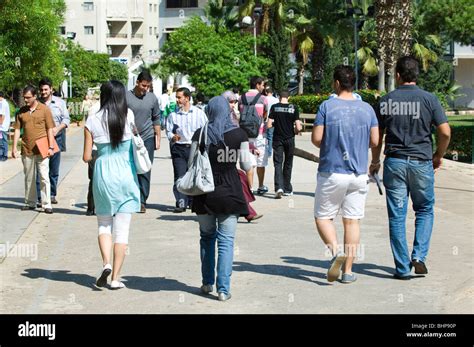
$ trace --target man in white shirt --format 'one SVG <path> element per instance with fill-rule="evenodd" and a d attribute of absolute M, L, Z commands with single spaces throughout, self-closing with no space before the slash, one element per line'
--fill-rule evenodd
<path fill-rule="evenodd" d="M 176 181 L 186 173 L 187 169 L 187 165 L 190 153 L 192 138 L 196 130 L 204 126 L 207 122 L 207 118 L 204 112 L 191 104 L 191 93 L 189 89 L 183 87 L 176 90 L 176 100 L 179 108 L 176 112 L 172 112 L 167 118 L 166 126 L 167 136 L 170 142 L 170 150 L 173 164 L 174 178 L 173 192 L 176 199 L 176 206 L 174 210 L 175 213 L 183 213 L 190 205 L 191 198 L 179 192 L 176 187 Z"/>
<path fill-rule="evenodd" d="M 10 110 L 9 105 L 7 101 L 4 97 L 4 93 L 0 90 L 0 161 L 6 161 L 8 158 L 8 133 L 10 126 Z"/>

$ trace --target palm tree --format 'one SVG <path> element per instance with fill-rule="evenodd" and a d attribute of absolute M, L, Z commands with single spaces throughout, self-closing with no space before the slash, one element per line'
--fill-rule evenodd
<path fill-rule="evenodd" d="M 270 27 L 270 23 L 273 19 L 275 27 L 280 28 L 282 20 L 285 15 L 285 5 L 292 1 L 276 0 L 261 0 L 260 2 L 262 6 L 262 17 L 260 29 L 261 33 L 267 33 Z M 239 10 L 239 14 L 241 18 L 247 16 L 252 16 L 257 3 L 255 0 L 247 0 L 241 7 Z"/>
<path fill-rule="evenodd" d="M 369 77 L 377 75 L 379 69 L 377 65 L 377 59 L 376 55 L 377 45 L 376 38 L 375 21 L 372 19 L 368 19 L 370 20 L 365 21 L 363 26 L 359 34 L 360 40 L 360 47 L 357 52 L 358 58 L 362 65 L 362 69 L 363 79 L 362 88 L 368 88 L 368 81 Z"/>
<path fill-rule="evenodd" d="M 220 28 L 224 27 L 230 30 L 237 30 L 238 28 L 237 24 L 239 23 L 239 15 L 236 7 L 237 1 L 230 3 L 224 4 L 224 0 L 210 0 L 207 4 L 204 9 L 206 17 L 211 25 L 215 28 L 217 33 L 220 29 Z"/>
<path fill-rule="evenodd" d="M 411 0 L 375 0 L 377 35 L 378 33 L 378 52 L 382 63 L 379 67 L 379 90 L 385 90 L 384 75 L 387 69 L 389 72 L 388 91 L 395 89 L 395 63 L 399 57 L 410 54 L 411 45 L 412 23 Z"/>

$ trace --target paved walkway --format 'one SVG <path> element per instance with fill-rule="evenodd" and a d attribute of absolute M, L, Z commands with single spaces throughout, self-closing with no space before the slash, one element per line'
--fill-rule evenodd
<path fill-rule="evenodd" d="M 53 215 L 19 211 L 23 194 L 22 171 L 0 184 L 0 242 L 16 243 L 17 254 L 7 257 L 0 265 L 0 313 L 474 313 L 473 231 L 473 168 L 453 162 L 447 165 L 436 175 L 437 200 L 434 232 L 428 261 L 429 276 L 408 281 L 392 280 L 393 262 L 389 244 L 385 201 L 372 184 L 367 203 L 366 217 L 362 223 L 361 258 L 353 268 L 359 279 L 355 284 L 329 283 L 324 279 L 329 259 L 315 230 L 312 212 L 317 163 L 295 157 L 293 176 L 295 196 L 275 201 L 272 194 L 257 198 L 254 207 L 265 216 L 257 222 L 249 224 L 242 220 L 238 225 L 232 281 L 232 299 L 225 303 L 200 295 L 199 231 L 195 216 L 189 212 L 177 215 L 172 213 L 174 202 L 171 186 L 173 174 L 166 139 L 162 138 L 162 149 L 155 154 L 150 201 L 148 213 L 133 215 L 129 252 L 123 268 L 123 276 L 128 288 L 120 291 L 98 290 L 91 286 L 102 264 L 97 244 L 96 218 L 85 216 L 87 185 L 87 166 L 80 160 L 82 149 L 82 131 L 72 131 L 68 138 L 68 150 L 60 169 L 65 175 L 60 185 L 57 206 Z M 297 147 L 316 153 L 309 140 L 309 133 L 297 138 Z M 273 187 L 273 166 L 269 165 L 266 177 L 267 186 Z M 413 240 L 413 213 L 408 219 L 408 239 Z M 14 161 L 0 164 L 1 177 L 7 165 L 19 165 Z M 341 223 L 338 219 L 338 233 L 342 236 Z"/>

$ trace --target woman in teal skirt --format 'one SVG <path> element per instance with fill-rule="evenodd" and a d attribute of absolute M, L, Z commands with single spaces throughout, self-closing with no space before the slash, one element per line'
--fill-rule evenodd
<path fill-rule="evenodd" d="M 103 287 L 107 284 L 107 278 L 112 273 L 111 289 L 118 289 L 126 287 L 120 280 L 119 276 L 127 248 L 129 231 L 132 213 L 140 212 L 140 195 L 136 171 L 133 159 L 132 144 L 132 134 L 130 123 L 135 121 L 133 112 L 127 108 L 124 85 L 117 81 L 108 81 L 101 86 L 100 105 L 100 110 L 96 113 L 89 116 L 85 126 L 85 135 L 83 159 L 86 163 L 92 160 L 92 147 L 94 143 L 97 148 L 98 156 L 94 166 L 93 189 L 93 194 L 99 232 L 98 240 L 103 262 L 103 266 L 96 281 L 96 286 Z M 114 257 L 112 266 L 110 261 L 112 245 Z"/>

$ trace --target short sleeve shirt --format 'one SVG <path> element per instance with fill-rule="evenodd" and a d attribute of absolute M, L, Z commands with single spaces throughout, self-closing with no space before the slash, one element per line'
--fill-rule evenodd
<path fill-rule="evenodd" d="M 32 112 L 27 105 L 20 109 L 15 121 L 14 128 L 18 130 L 23 129 L 21 154 L 27 156 L 36 155 L 40 154 L 35 142 L 39 139 L 47 136 L 47 131 L 50 129 L 55 127 L 55 125 L 51 111 L 48 106 L 47 106 L 39 102 L 37 106 Z"/>
<path fill-rule="evenodd" d="M 418 158 L 424 160 L 431 160 L 433 155 L 432 142 L 432 127 L 448 122 L 446 115 L 439 101 L 436 96 L 419 88 L 415 85 L 402 85 L 395 90 L 382 97 L 376 111 L 380 126 L 386 130 L 385 145 L 384 155 L 403 155 Z"/>
<path fill-rule="evenodd" d="M 319 126 L 324 126 L 324 132 L 320 150 L 320 161 L 318 171 L 328 173 L 354 174 L 358 175 L 367 173 L 368 165 L 368 154 L 371 128 L 379 125 L 373 108 L 367 103 L 356 99 L 352 100 L 348 100 L 337 98 L 333 98 L 325 101 L 321 104 L 317 113 L 314 125 Z"/>
<path fill-rule="evenodd" d="M 294 122 L 299 119 L 299 115 L 298 108 L 292 104 L 286 104 L 278 103 L 273 105 L 271 109 L 269 114 L 269 118 L 274 120 L 273 126 L 275 130 L 274 131 L 273 139 L 275 142 L 291 138 L 295 136 L 294 129 Z"/>
<path fill-rule="evenodd" d="M 104 111 L 100 110 L 98 113 L 89 114 L 85 126 L 91 133 L 93 140 L 94 144 L 103 144 L 110 143 L 110 139 L 107 122 L 106 116 L 104 116 Z M 130 122 L 134 122 L 134 113 L 128 108 L 127 121 L 125 125 L 125 129 L 122 141 L 131 140 L 132 134 L 130 126 Z"/>

